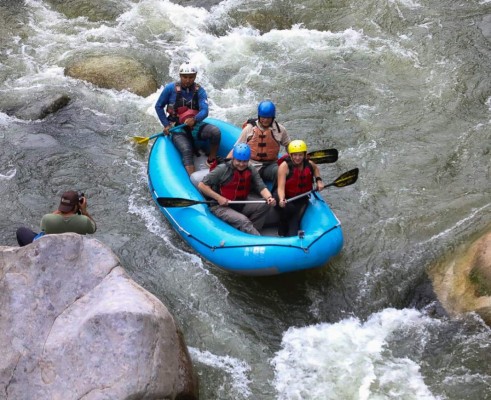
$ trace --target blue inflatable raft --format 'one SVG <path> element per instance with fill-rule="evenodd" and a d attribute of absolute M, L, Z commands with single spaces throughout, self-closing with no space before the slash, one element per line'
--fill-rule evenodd
<path fill-rule="evenodd" d="M 241 232 L 213 215 L 206 204 L 197 204 L 185 207 L 161 207 L 156 199 L 163 197 L 181 198 L 199 201 L 206 200 L 191 182 L 181 162 L 180 155 L 169 137 L 159 136 L 153 145 L 149 156 L 148 169 L 148 182 L 152 197 L 163 214 L 178 233 L 202 258 L 227 271 L 243 275 L 258 276 L 274 275 L 324 266 L 329 260 L 340 252 L 343 245 L 343 236 L 340 222 L 320 195 L 316 193 L 311 194 L 308 206 L 302 220 L 301 229 L 305 234 L 292 237 L 277 237 L 275 228 L 270 224 L 266 226 L 263 236 L 256 236 Z M 233 146 L 241 132 L 240 128 L 224 121 L 209 118 L 205 121 L 220 127 L 222 138 L 218 155 L 225 157 Z M 270 221 L 275 221 L 273 216 Z"/>

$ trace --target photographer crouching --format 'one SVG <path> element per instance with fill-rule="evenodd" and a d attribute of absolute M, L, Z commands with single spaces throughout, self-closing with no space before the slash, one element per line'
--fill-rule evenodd
<path fill-rule="evenodd" d="M 58 234 L 70 232 L 81 234 L 93 234 L 96 230 L 96 224 L 94 220 L 87 210 L 87 200 L 82 192 L 81 194 L 75 191 L 68 191 L 62 194 L 58 209 L 51 213 L 44 215 L 41 220 L 41 232 L 37 233 L 25 227 L 21 227 L 17 229 L 16 235 L 19 246 L 24 246 L 31 243 L 39 237 L 45 234 Z"/>

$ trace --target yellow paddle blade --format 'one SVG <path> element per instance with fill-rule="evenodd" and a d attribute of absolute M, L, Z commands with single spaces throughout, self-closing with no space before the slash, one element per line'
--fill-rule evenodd
<path fill-rule="evenodd" d="M 186 126 L 185 124 L 181 124 L 173 127 L 169 129 L 169 132 L 167 133 L 164 131 L 159 132 L 151 136 L 147 137 L 138 136 L 134 136 L 133 139 L 134 140 L 139 144 L 145 144 L 149 142 L 149 140 L 151 140 L 163 135 L 167 135 L 168 133 L 173 132 L 178 130 L 181 129 Z"/>
<path fill-rule="evenodd" d="M 149 142 L 150 137 L 134 136 L 133 139 L 136 143 L 141 144 L 145 144 Z"/>
<path fill-rule="evenodd" d="M 355 168 L 343 174 L 335 180 L 332 184 L 333 185 L 337 187 L 342 187 L 350 185 L 356 182 L 358 177 L 359 169 Z"/>

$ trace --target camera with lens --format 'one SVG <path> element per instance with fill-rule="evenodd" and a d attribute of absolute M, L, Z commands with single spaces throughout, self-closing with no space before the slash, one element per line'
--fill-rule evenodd
<path fill-rule="evenodd" d="M 84 193 L 79 191 L 78 193 L 78 197 L 79 205 L 82 205 L 84 202 L 85 197 Z M 77 212 L 77 214 L 81 215 L 81 212 L 80 207 Z"/>

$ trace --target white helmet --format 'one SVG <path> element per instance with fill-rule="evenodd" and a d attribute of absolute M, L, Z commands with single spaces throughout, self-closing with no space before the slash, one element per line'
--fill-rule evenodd
<path fill-rule="evenodd" d="M 198 70 L 196 66 L 187 62 L 182 64 L 181 65 L 179 68 L 179 74 L 197 74 Z"/>

